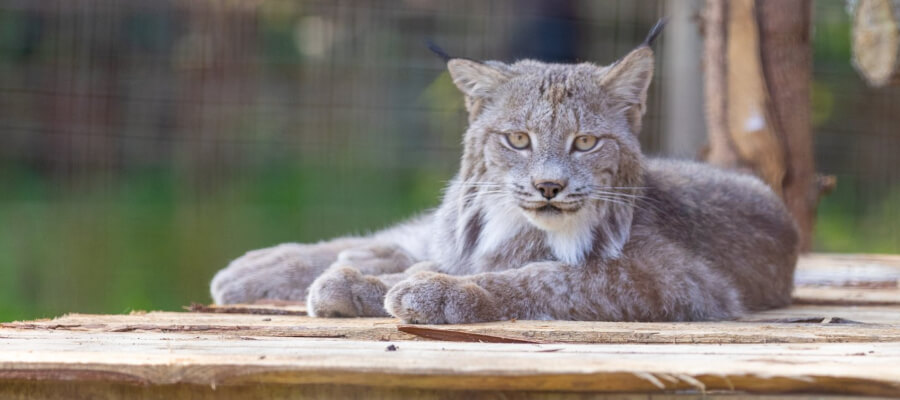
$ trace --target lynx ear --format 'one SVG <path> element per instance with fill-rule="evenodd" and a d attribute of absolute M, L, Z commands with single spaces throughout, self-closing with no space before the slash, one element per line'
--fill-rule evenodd
<path fill-rule="evenodd" d="M 654 54 L 651 48 L 654 41 L 663 30 L 667 22 L 667 18 L 661 18 L 650 31 L 642 44 L 623 58 L 609 67 L 600 78 L 601 85 L 614 101 L 624 103 L 627 107 L 627 114 L 633 133 L 637 134 L 640 130 L 641 118 L 645 111 L 647 91 L 652 79 L 654 68 Z"/>
<path fill-rule="evenodd" d="M 509 79 L 511 75 L 501 63 L 495 62 L 487 62 L 483 63 L 467 59 L 459 58 L 452 58 L 447 63 L 448 69 L 454 83 L 467 97 L 476 99 L 489 97 L 490 93 L 498 86 Z"/>
<path fill-rule="evenodd" d="M 654 53 L 649 47 L 643 46 L 632 51 L 621 60 L 612 65 L 601 78 L 601 85 L 615 100 L 640 107 L 642 114 L 646 99 L 647 90 L 652 79 L 654 67 Z"/>

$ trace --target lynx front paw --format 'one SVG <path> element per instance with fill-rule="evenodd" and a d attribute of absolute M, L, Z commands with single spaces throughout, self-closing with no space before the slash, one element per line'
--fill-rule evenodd
<path fill-rule="evenodd" d="M 385 300 L 385 307 L 392 315 L 409 323 L 434 324 L 484 322 L 500 319 L 495 305 L 495 301 L 487 291 L 475 284 L 458 277 L 431 272 L 420 272 L 394 286 L 387 294 Z"/>
<path fill-rule="evenodd" d="M 343 266 L 330 268 L 310 285 L 307 306 L 310 315 L 316 317 L 365 317 L 388 316 L 382 305 L 387 288 L 385 284 L 373 276 L 364 276 L 355 268 Z"/>

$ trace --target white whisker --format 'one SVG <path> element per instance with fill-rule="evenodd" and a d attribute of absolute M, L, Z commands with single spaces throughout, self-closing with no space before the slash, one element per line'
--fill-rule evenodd
<path fill-rule="evenodd" d="M 618 199 L 614 199 L 606 197 L 593 197 L 592 195 L 591 199 L 598 200 L 600 200 L 612 203 L 625 206 L 634 206 L 634 204 L 633 203 L 629 203 Z"/>

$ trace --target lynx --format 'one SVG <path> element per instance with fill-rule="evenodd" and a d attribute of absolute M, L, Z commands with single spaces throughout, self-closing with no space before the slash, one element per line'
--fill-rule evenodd
<path fill-rule="evenodd" d="M 314 244 L 286 244 L 245 254 L 216 275 L 210 287 L 216 303 L 252 302 L 259 299 L 305 300 L 311 316 L 323 317 L 395 316 L 409 323 L 443 324 L 519 319 L 634 321 L 728 320 L 748 311 L 789 305 L 798 245 L 796 226 L 780 199 L 757 178 L 694 162 L 644 158 L 637 140 L 655 61 L 650 45 L 663 26 L 658 23 L 643 44 L 612 65 L 554 64 L 525 59 L 511 64 L 446 57 L 450 77 L 464 96 L 469 118 L 459 172 L 446 189 L 441 206 L 409 221 L 366 237 L 346 237 Z"/>

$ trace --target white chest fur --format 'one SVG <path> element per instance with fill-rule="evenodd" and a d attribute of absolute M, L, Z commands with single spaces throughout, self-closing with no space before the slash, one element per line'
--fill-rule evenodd
<path fill-rule="evenodd" d="M 591 250 L 594 238 L 593 227 L 597 219 L 585 212 L 566 214 L 545 215 L 522 211 L 518 207 L 502 204 L 487 204 L 484 209 L 484 222 L 475 256 L 483 256 L 508 249 L 510 245 L 517 246 L 542 246 L 550 250 L 557 260 L 573 265 L 580 264 Z M 525 230 L 535 230 L 538 238 L 543 236 L 543 243 L 514 243 Z"/>

